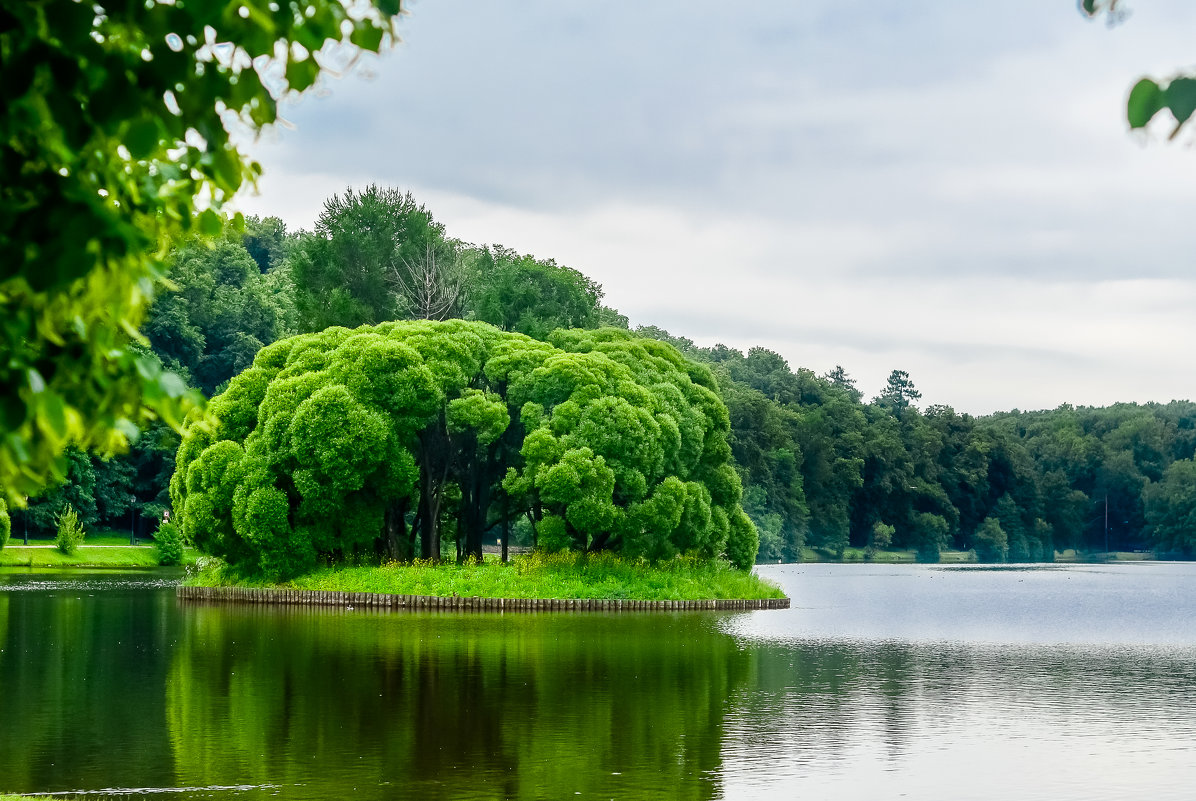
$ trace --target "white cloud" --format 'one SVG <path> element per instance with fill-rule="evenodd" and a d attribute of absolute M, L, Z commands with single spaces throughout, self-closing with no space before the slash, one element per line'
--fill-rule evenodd
<path fill-rule="evenodd" d="M 376 81 L 335 81 L 329 98 L 313 98 L 286 112 L 299 126 L 256 148 L 266 170 L 261 197 L 241 200 L 248 212 L 282 215 L 292 226 L 311 224 L 326 197 L 350 184 L 385 183 L 413 189 L 455 236 L 557 258 L 602 282 L 610 302 L 638 323 L 654 323 L 705 344 L 764 345 L 819 373 L 842 363 L 871 394 L 894 367 L 909 370 L 928 401 L 974 411 L 1196 396 L 1196 381 L 1182 369 L 1196 328 L 1188 313 L 1196 292 L 1191 254 L 1196 251 L 1196 155 L 1186 146 L 1135 142 L 1119 118 L 1127 86 L 1139 73 L 1163 73 L 1189 62 L 1196 9 L 1178 2 L 1150 4 L 1115 31 L 1084 23 L 1068 3 L 1010 2 L 999 15 L 969 4 L 833 2 L 734 8 L 705 4 L 527 2 L 516 8 L 459 0 L 416 4 L 400 51 L 375 63 Z"/>

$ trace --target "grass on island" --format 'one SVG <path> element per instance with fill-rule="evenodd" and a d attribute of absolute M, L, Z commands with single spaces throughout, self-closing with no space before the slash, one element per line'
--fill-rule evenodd
<path fill-rule="evenodd" d="M 504 598 L 662 600 L 760 599 L 785 597 L 778 587 L 750 572 L 737 570 L 724 562 L 708 562 L 684 557 L 654 564 L 643 561 L 630 561 L 608 554 L 533 554 L 514 556 L 508 564 L 493 560 L 462 565 L 419 561 L 411 564 L 394 563 L 369 567 L 326 567 L 288 582 L 278 583 L 240 576 L 220 564 L 205 566 L 184 583 L 197 586 L 236 586 L 417 595 Z"/>

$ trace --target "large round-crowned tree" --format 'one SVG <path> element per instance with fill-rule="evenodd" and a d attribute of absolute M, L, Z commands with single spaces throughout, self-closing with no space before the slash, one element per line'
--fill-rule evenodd
<path fill-rule="evenodd" d="M 199 548 L 248 571 L 284 578 L 348 555 L 439 558 L 442 532 L 451 532 L 463 557 L 480 557 L 483 535 L 524 515 L 531 521 L 539 548 L 615 552 L 657 560 L 681 553 L 725 557 L 745 570 L 755 561 L 757 532 L 740 507 L 741 484 L 730 462 L 728 417 L 708 368 L 688 362 L 671 346 L 614 329 L 556 331 L 546 343 L 477 322 L 400 322 L 296 336 L 266 347 L 210 406 L 211 415 L 187 426 L 170 492 L 185 533 Z"/>

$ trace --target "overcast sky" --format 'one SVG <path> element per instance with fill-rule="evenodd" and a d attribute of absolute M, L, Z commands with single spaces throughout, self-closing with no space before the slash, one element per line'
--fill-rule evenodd
<path fill-rule="evenodd" d="M 655 324 L 704 345 L 765 346 L 821 374 L 841 363 L 870 397 L 894 368 L 909 371 L 926 404 L 947 404 L 971 413 L 1196 397 L 1196 263 L 1196 154 L 1191 135 L 1169 144 L 1162 129 L 1145 138 L 1127 133 L 1122 110 L 1129 86 L 1143 74 L 1163 76 L 1196 63 L 1196 4 L 1182 0 L 1137 0 L 1126 23 L 1113 28 L 1084 20 L 1071 0 L 951 3 L 910 0 L 805 0 L 801 3 L 526 0 L 417 0 L 401 24 L 403 42 L 346 78 L 330 80 L 282 112 L 294 127 L 270 132 L 252 150 L 266 171 L 259 195 L 240 200 L 246 212 L 283 217 L 289 228 L 310 228 L 326 196 L 372 182 L 412 190 L 457 239 L 499 244 L 572 266 L 603 284 L 607 301 L 637 324 Z"/>

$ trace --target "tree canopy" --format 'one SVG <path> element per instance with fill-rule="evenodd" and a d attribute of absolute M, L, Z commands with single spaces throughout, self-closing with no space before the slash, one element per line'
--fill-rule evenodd
<path fill-rule="evenodd" d="M 220 205 L 260 172 L 231 141 L 228 130 L 237 124 L 255 130 L 276 120 L 276 98 L 311 87 L 322 71 L 355 48 L 377 51 L 392 34 L 400 0 L 347 4 L 334 0 L 190 0 L 184 3 L 33 0 L 0 5 L 0 93 L 5 111 L 0 117 L 0 490 L 17 504 L 52 478 L 64 478 L 66 444 L 113 451 L 135 436 L 139 426 L 159 417 L 175 423 L 198 396 L 134 343 L 144 308 L 162 281 L 165 250 L 184 231 L 218 232 Z"/>
<path fill-rule="evenodd" d="M 457 321 L 393 323 L 290 337 L 265 348 L 209 407 L 214 423 L 199 418 L 186 430 L 170 490 L 186 536 L 200 548 L 246 570 L 278 577 L 309 571 L 319 561 L 354 554 L 440 558 L 442 532 L 451 532 L 460 558 L 481 557 L 482 536 L 519 518 L 529 519 L 539 548 L 612 551 L 656 560 L 682 553 L 725 557 L 741 568 L 751 567 L 757 548 L 756 529 L 740 507 L 741 483 L 730 461 L 729 419 L 710 371 L 683 358 L 671 347 L 614 329 L 556 331 L 546 343 L 480 323 Z"/>

